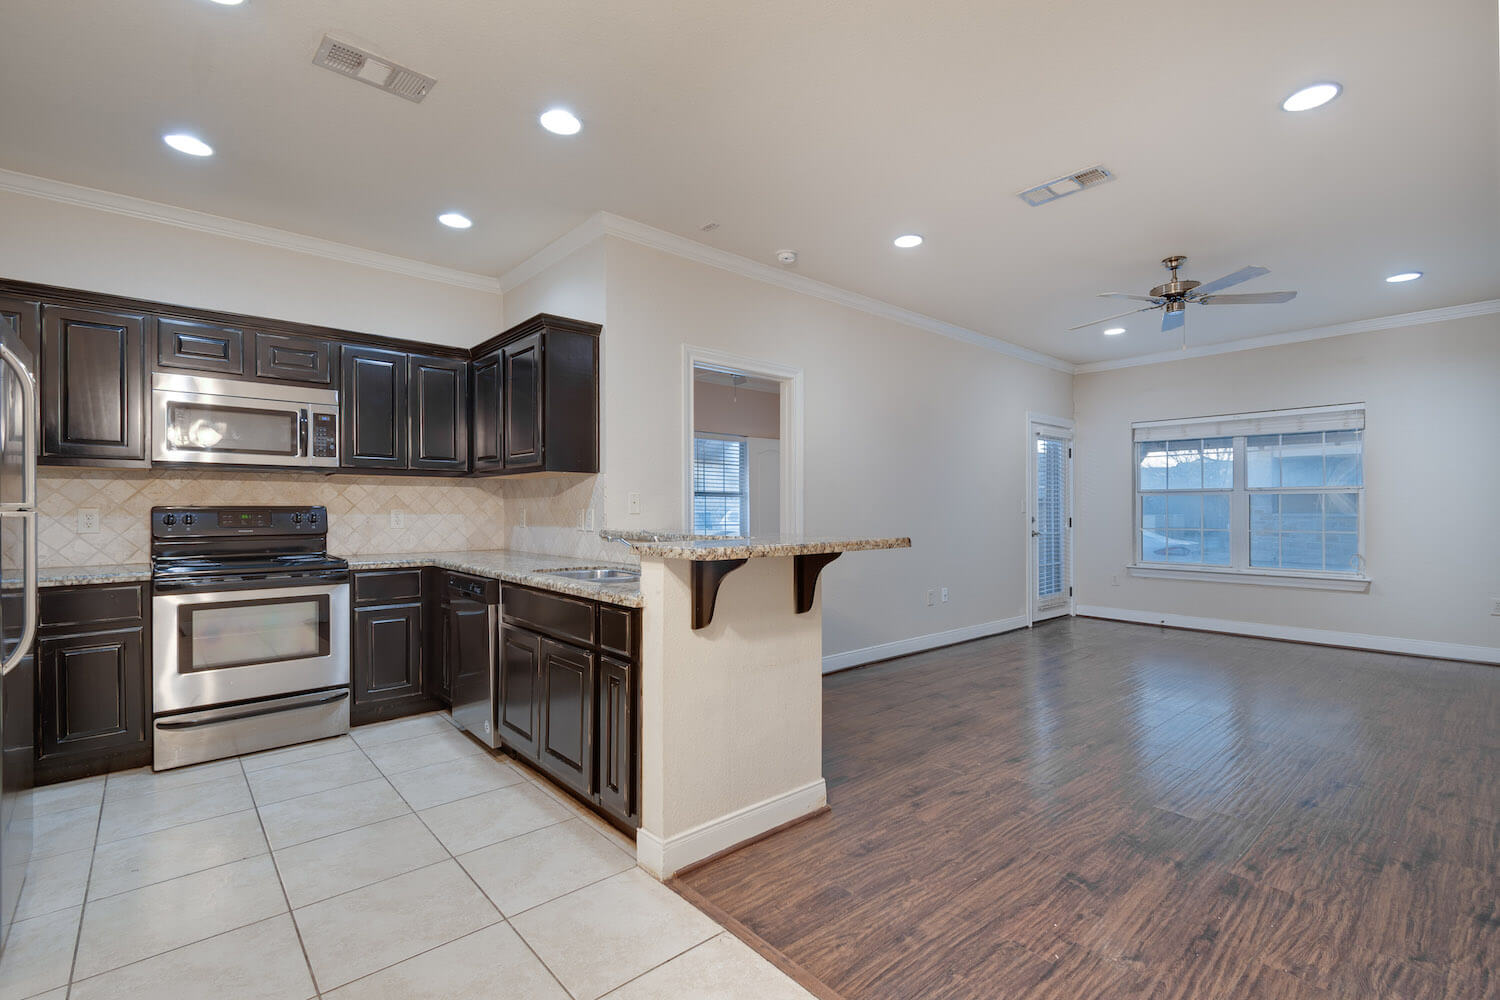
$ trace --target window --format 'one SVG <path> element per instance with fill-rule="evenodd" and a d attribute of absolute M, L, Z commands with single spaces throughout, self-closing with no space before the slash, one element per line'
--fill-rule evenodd
<path fill-rule="evenodd" d="M 1362 532 L 1364 407 L 1343 406 L 1135 424 L 1136 566 L 1267 575 L 1342 575 L 1363 580 Z"/>
<path fill-rule="evenodd" d="M 748 531 L 748 487 L 746 438 L 737 436 L 700 433 L 694 439 L 693 484 L 693 530 L 695 534 L 734 536 L 745 536 Z"/>

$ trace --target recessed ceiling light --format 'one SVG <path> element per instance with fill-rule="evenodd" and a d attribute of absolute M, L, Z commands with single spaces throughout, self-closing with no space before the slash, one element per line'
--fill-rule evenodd
<path fill-rule="evenodd" d="M 1423 276 L 1423 272 L 1417 271 L 1409 271 L 1391 275 L 1384 280 L 1388 283 L 1402 283 L 1418 279 Z"/>
<path fill-rule="evenodd" d="M 460 213 L 454 212 L 446 212 L 438 215 L 438 221 L 442 224 L 450 228 L 459 229 L 465 229 L 470 228 L 473 224 L 469 218 Z"/>
<path fill-rule="evenodd" d="M 164 134 L 163 141 L 172 148 L 178 151 L 192 156 L 203 157 L 211 156 L 214 152 L 212 147 L 197 137 L 186 133 Z"/>
<path fill-rule="evenodd" d="M 1113 327 L 1103 330 L 1103 334 L 1107 336 L 1113 336 L 1123 334 L 1127 331 L 1122 327 Z"/>
<path fill-rule="evenodd" d="M 225 6 L 236 6 L 242 4 L 245 0 L 212 0 L 213 3 Z"/>
<path fill-rule="evenodd" d="M 896 247 L 901 248 L 913 248 L 921 245 L 924 241 L 923 237 L 916 234 L 906 234 L 895 238 L 893 242 Z"/>
<path fill-rule="evenodd" d="M 1294 112 L 1311 110 L 1328 103 L 1341 93 L 1341 85 L 1334 82 L 1322 82 L 1302 88 L 1285 99 L 1281 105 L 1283 110 Z"/>
<path fill-rule="evenodd" d="M 568 110 L 561 108 L 554 108 L 546 111 L 539 116 L 539 122 L 546 130 L 559 135 L 572 135 L 578 133 L 581 129 L 581 123 L 577 117 Z"/>

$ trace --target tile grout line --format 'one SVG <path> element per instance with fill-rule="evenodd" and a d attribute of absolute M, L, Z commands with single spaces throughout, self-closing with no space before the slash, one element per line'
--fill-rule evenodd
<path fill-rule="evenodd" d="M 105 794 L 107 790 L 107 777 L 106 787 L 101 790 L 98 816 L 96 820 L 94 836 L 90 850 L 89 872 L 85 882 L 83 903 L 81 903 L 72 956 L 69 967 L 65 989 L 65 999 L 70 997 L 81 943 L 82 929 L 88 906 L 88 888 L 91 883 L 94 865 L 99 842 L 99 833 L 102 826 Z"/>
<path fill-rule="evenodd" d="M 627 986 L 660 968 L 706 945 L 730 932 L 716 921 L 712 921 L 719 930 L 707 938 L 692 945 L 682 951 L 643 971 L 600 995 L 596 1000 L 605 1000 Z"/>
<path fill-rule="evenodd" d="M 254 807 L 258 824 L 272 862 L 273 868 L 287 908 L 286 915 L 291 923 L 304 959 L 314 991 L 314 997 L 321 1000 L 322 993 L 304 941 L 274 852 L 271 848 L 260 811 L 258 802 Z M 243 758 L 240 762 L 242 775 L 248 784 L 248 772 L 244 771 Z M 254 803 L 253 789 L 251 796 Z"/>

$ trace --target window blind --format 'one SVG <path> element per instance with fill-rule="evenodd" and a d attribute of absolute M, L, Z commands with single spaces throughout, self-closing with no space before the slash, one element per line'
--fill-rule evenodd
<path fill-rule="evenodd" d="M 1209 438 L 1351 430 L 1362 430 L 1365 425 L 1365 408 L 1363 402 L 1333 406 L 1202 417 L 1181 420 L 1136 422 L 1132 424 L 1134 442 L 1164 441 L 1194 438 Z"/>

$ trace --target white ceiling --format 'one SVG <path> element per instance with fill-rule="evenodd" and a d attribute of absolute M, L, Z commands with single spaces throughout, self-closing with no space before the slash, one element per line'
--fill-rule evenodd
<path fill-rule="evenodd" d="M 1188 254 L 1187 276 L 1204 281 L 1249 263 L 1274 271 L 1237 291 L 1299 289 L 1293 304 L 1190 311 L 1189 343 L 1208 344 L 1500 296 L 1500 99 L 1497 95 L 1496 4 L 1490 0 L 1345 0 L 1194 3 L 1173 8 L 1142 0 L 1036 3 L 785 0 L 592 2 L 460 0 L 249 0 L 235 8 L 198 0 L 4 0 L 0 91 L 0 167 L 170 203 L 474 272 L 500 275 L 600 209 L 766 262 L 782 247 L 799 250 L 798 273 L 1074 362 L 1156 353 L 1177 344 L 1147 313 L 1118 338 L 1066 327 L 1119 311 L 1095 291 L 1143 292 L 1161 280 L 1160 256 Z M 439 81 L 420 106 L 311 66 L 325 31 L 362 43 Z M 1099 162 L 1118 173 L 1114 182 L 1036 209 L 1013 197 L 1018 190 Z M 1305 82 L 1339 79 L 1345 93 L 1328 107 L 1298 116 L 1279 111 L 1279 100 Z M 535 115 L 557 102 L 575 109 L 585 129 L 570 139 L 542 132 Z M 158 137 L 169 129 L 195 130 L 218 150 L 210 160 L 171 153 Z M 433 221 L 447 208 L 470 214 L 475 228 L 453 233 Z M 898 252 L 889 241 L 905 231 L 927 236 L 922 249 Z M 1424 280 L 1391 287 L 1383 276 L 1407 268 L 1427 271 Z"/>

